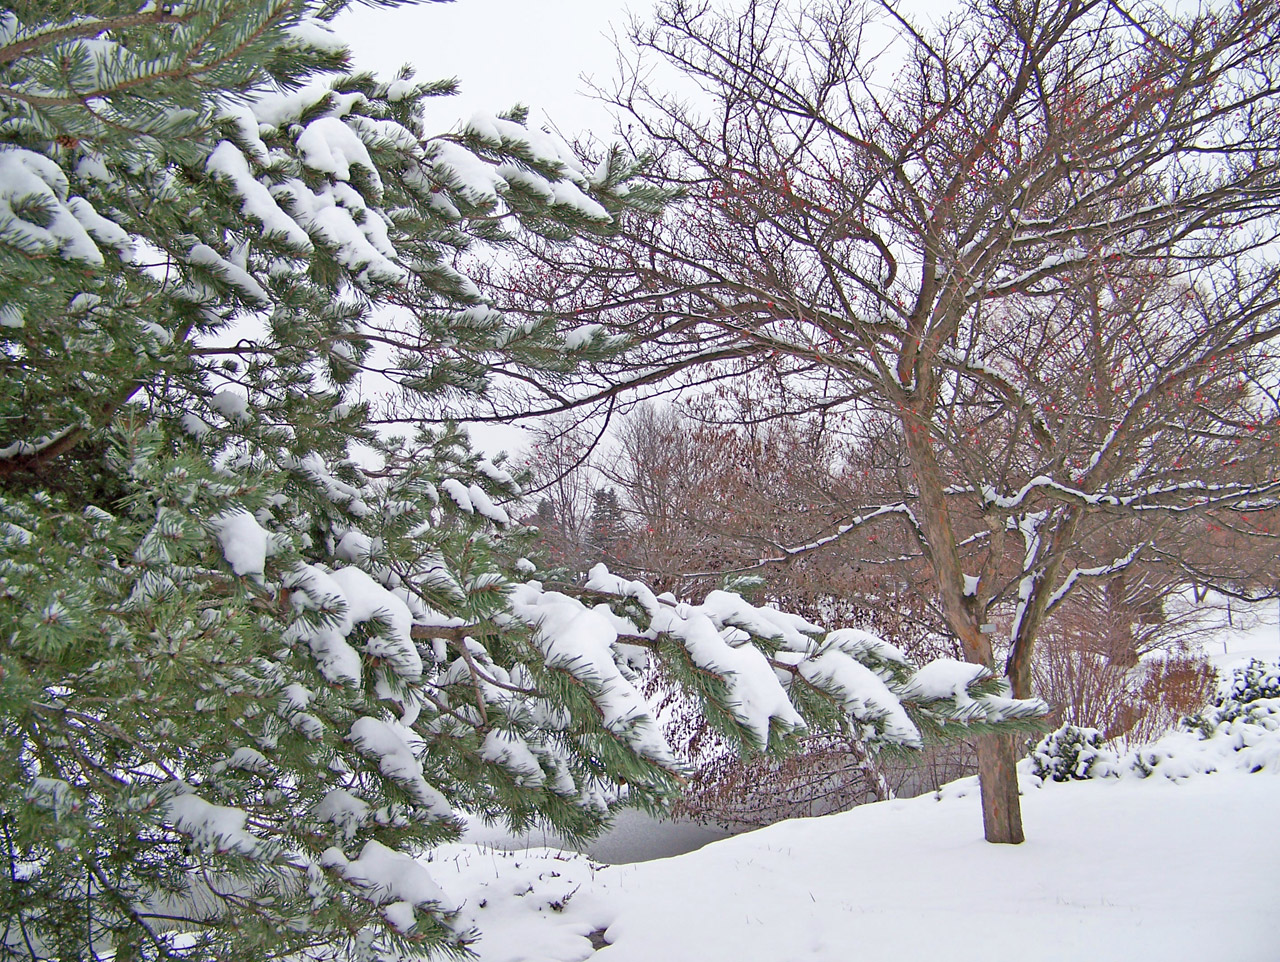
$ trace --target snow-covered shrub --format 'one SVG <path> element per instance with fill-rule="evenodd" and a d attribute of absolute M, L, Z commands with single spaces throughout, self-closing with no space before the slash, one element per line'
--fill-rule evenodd
<path fill-rule="evenodd" d="M 1230 678 L 1223 684 L 1210 709 L 1188 720 L 1208 732 L 1219 725 L 1243 719 L 1272 729 L 1280 725 L 1280 663 L 1268 663 L 1252 658 L 1248 664 L 1234 669 Z"/>
<path fill-rule="evenodd" d="M 1047 735 L 1030 751 L 1031 771 L 1040 779 L 1058 781 L 1081 780 L 1108 775 L 1114 772 L 1116 753 L 1103 745 L 1103 734 L 1099 730 L 1067 724 Z"/>
<path fill-rule="evenodd" d="M 1237 668 L 1222 683 L 1212 705 L 1199 714 L 1186 717 L 1161 737 L 1123 752 L 1107 746 L 1099 731 L 1067 725 L 1043 739 L 1023 762 L 1023 770 L 1043 782 L 1093 778 L 1161 776 L 1173 780 L 1224 770 L 1280 773 L 1280 664 L 1255 661 Z"/>

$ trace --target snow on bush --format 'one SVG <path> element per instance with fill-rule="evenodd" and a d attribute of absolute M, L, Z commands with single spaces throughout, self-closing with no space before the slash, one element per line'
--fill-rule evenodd
<path fill-rule="evenodd" d="M 1280 663 L 1267 663 L 1254 659 L 1224 679 L 1211 706 L 1201 713 L 1183 719 L 1176 728 L 1150 743 L 1122 752 L 1107 747 L 1099 730 L 1067 725 L 1047 735 L 1032 750 L 1022 768 L 1040 782 L 1160 775 L 1173 780 L 1224 770 L 1280 773 Z"/>

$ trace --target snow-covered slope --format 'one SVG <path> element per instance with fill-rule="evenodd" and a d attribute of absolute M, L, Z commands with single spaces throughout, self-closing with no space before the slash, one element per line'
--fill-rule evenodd
<path fill-rule="evenodd" d="M 1204 650 L 1216 667 L 1224 671 L 1251 658 L 1273 661 L 1280 656 L 1280 605 L 1275 600 L 1248 605 L 1237 602 L 1228 610 L 1226 599 L 1215 598 L 1216 603 L 1207 617 L 1214 626 L 1213 634 L 1204 645 Z"/>

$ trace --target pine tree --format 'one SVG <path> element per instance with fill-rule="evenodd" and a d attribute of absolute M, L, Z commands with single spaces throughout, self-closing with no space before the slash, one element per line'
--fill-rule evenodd
<path fill-rule="evenodd" d="M 579 599 L 530 582 L 524 532 L 501 505 L 519 497 L 518 480 L 447 427 L 391 438 L 378 431 L 360 379 L 367 367 L 391 368 L 401 391 L 434 410 L 486 389 L 486 366 L 511 357 L 552 377 L 602 346 L 579 337 L 570 348 L 545 325 L 509 323 L 459 267 L 466 252 L 526 230 L 554 239 L 608 229 L 623 208 L 654 209 L 662 197 L 628 182 L 636 167 L 616 152 L 592 171 L 515 113 L 473 120 L 452 136 L 423 130 L 422 103 L 452 86 L 354 73 L 328 26 L 343 0 L 188 0 L 175 4 L 25 0 L 0 14 L 0 725 L 1 956 L 46 959 L 404 959 L 461 949 L 474 934 L 455 930 L 446 898 L 413 855 L 457 834 L 459 810 L 524 826 L 537 820 L 572 838 L 596 831 L 619 802 L 655 806 L 678 784 L 678 769 L 637 688 L 636 665 L 654 655 L 706 702 L 714 720 L 751 750 L 778 747 L 805 724 L 836 726 L 883 745 L 909 746 L 957 724 L 1019 724 L 1042 706 L 1005 699 L 992 679 L 966 665 L 913 671 L 888 645 L 860 635 L 831 633 L 722 593 L 700 606 L 677 606 L 599 568 Z M 375 358 L 388 328 L 400 349 Z"/>
<path fill-rule="evenodd" d="M 619 543 L 626 535 L 626 522 L 622 507 L 615 489 L 611 487 L 595 489 L 592 493 L 592 504 L 589 540 L 593 555 L 600 558 L 611 559 L 615 557 Z"/>

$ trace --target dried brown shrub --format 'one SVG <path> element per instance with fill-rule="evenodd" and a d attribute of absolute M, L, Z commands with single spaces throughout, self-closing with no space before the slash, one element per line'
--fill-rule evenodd
<path fill-rule="evenodd" d="M 1084 623 L 1067 620 L 1046 634 L 1034 668 L 1037 690 L 1052 694 L 1056 722 L 1101 730 L 1105 738 L 1138 742 L 1150 740 L 1205 704 L 1212 693 L 1215 676 L 1208 659 L 1185 643 L 1154 647 L 1139 653 L 1126 646 L 1117 651 L 1107 642 L 1116 640 L 1108 634 L 1108 620 L 1102 617 L 1091 627 Z"/>

